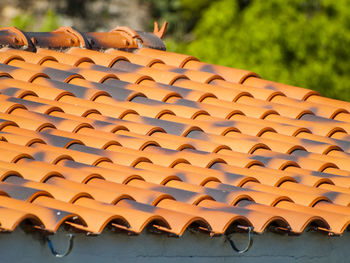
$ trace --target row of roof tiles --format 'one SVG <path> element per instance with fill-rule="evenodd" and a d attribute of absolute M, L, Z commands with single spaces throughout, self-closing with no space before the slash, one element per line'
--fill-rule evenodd
<path fill-rule="evenodd" d="M 93 49 L 118 48 L 129 49 L 133 49 L 141 47 L 150 47 L 165 50 L 165 46 L 160 38 L 164 35 L 167 25 L 166 21 L 159 30 L 158 25 L 155 21 L 154 33 L 135 31 L 131 28 L 120 26 L 115 28 L 108 32 L 80 32 L 76 29 L 71 27 L 61 27 L 51 32 L 24 32 L 15 27 L 6 27 L 0 28 L 0 46 L 12 47 L 31 51 L 35 51 L 37 47 L 41 47 L 61 49 L 72 47 L 79 47 Z"/>
<path fill-rule="evenodd" d="M 36 48 L 35 52 L 2 47 L 0 54 L 0 206 L 3 211 L 0 215 L 1 230 L 11 231 L 19 225 L 29 222 L 37 228 L 54 233 L 62 225 L 95 234 L 101 233 L 107 226 L 131 233 L 141 233 L 146 227 L 178 236 L 191 226 L 214 236 L 234 231 L 238 225 L 253 226 L 255 232 L 260 233 L 267 229 L 298 234 L 311 226 L 337 234 L 344 233 L 350 222 L 350 136 L 350 103 L 322 97 L 314 91 L 263 80 L 252 72 L 204 63 L 191 56 L 141 47 L 132 52 L 110 49 L 103 52 L 74 47 L 64 51 Z"/>

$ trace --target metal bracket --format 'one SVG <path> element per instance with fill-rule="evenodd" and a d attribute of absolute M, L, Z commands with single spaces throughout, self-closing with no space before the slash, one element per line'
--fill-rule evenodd
<path fill-rule="evenodd" d="M 314 226 L 312 227 L 307 230 L 308 232 L 313 231 L 318 231 L 324 233 L 325 233 L 329 236 L 336 236 L 335 233 L 330 230 L 329 229 L 317 226 Z"/>
<path fill-rule="evenodd" d="M 281 234 L 291 234 L 291 227 L 289 226 L 284 227 L 278 226 L 270 226 L 269 229 L 270 231 Z"/>
<path fill-rule="evenodd" d="M 250 226 L 246 227 L 247 226 L 237 226 L 237 228 L 244 230 L 248 232 L 248 242 L 247 246 L 243 249 L 238 249 L 234 243 L 231 238 L 232 236 L 232 234 L 225 235 L 226 240 L 228 241 L 231 246 L 233 250 L 240 254 L 242 254 L 248 251 L 251 247 L 253 243 L 253 230 L 254 228 Z"/>
<path fill-rule="evenodd" d="M 51 240 L 47 237 L 45 238 L 51 251 L 51 252 L 55 257 L 62 258 L 68 255 L 69 255 L 73 248 L 74 243 L 73 243 L 75 236 L 74 234 L 68 234 L 68 247 L 66 251 L 67 252 L 62 253 L 58 253 L 55 249 Z"/>

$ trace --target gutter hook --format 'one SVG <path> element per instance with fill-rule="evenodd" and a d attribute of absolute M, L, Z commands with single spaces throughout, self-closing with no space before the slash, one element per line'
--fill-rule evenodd
<path fill-rule="evenodd" d="M 240 254 L 242 254 L 248 251 L 251 247 L 253 243 L 253 227 L 249 226 L 248 227 L 244 227 L 244 230 L 248 231 L 248 242 L 247 246 L 243 249 L 238 249 L 234 243 L 231 238 L 232 234 L 225 235 L 226 240 L 229 242 L 233 250 Z M 243 227 L 242 228 L 243 230 Z"/>
<path fill-rule="evenodd" d="M 70 254 L 71 250 L 72 252 L 73 244 L 74 244 L 73 241 L 75 237 L 75 235 L 73 234 L 68 234 L 68 247 L 66 251 L 67 252 L 62 253 L 62 254 L 57 252 L 54 247 L 52 241 L 47 237 L 45 238 L 51 251 L 51 252 L 55 257 L 62 258 Z"/>

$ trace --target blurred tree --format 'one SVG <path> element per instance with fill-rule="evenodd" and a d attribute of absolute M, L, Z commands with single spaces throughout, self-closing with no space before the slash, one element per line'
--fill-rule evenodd
<path fill-rule="evenodd" d="M 14 17 L 11 22 L 11 26 L 14 26 L 22 30 L 26 31 L 30 30 L 32 26 L 38 22 L 36 18 L 31 14 L 21 14 Z M 59 17 L 54 10 L 50 9 L 46 12 L 46 13 L 43 20 L 41 22 L 41 26 L 40 31 L 51 31 L 58 28 L 60 24 L 59 21 Z"/>
<path fill-rule="evenodd" d="M 211 0 L 200 0 L 196 1 L 190 0 L 165 0 L 161 1 L 157 0 L 149 0 L 151 1 L 143 0 L 150 5 L 151 16 L 156 20 L 160 19 L 165 20 L 169 23 L 167 30 L 167 34 L 171 35 L 171 39 L 175 41 L 180 41 L 189 40 L 190 33 L 194 28 L 194 27 L 200 18 L 202 13 L 210 6 Z M 148 26 L 148 30 L 153 30 L 153 21 L 150 21 L 150 23 Z"/>
<path fill-rule="evenodd" d="M 193 1 L 178 0 L 179 6 L 181 23 L 186 23 L 186 19 L 190 19 L 191 27 L 180 29 L 184 40 L 193 38 L 193 41 L 179 43 L 178 36 L 171 36 L 168 41 L 168 48 L 174 51 L 188 53 L 208 62 L 255 71 L 263 78 L 308 88 L 320 91 L 323 95 L 350 101 L 350 48 L 350 14 L 348 10 L 350 6 L 350 0 L 287 0 L 283 1 L 277 0 L 261 1 L 255 0 L 222 0 L 210 2 L 204 0 L 197 2 L 197 10 Z M 190 34 L 193 27 L 193 37 L 184 38 L 184 34 Z M 185 15 L 193 13 L 195 17 L 189 18 Z"/>
<path fill-rule="evenodd" d="M 41 25 L 40 31 L 47 31 L 45 32 L 51 31 L 58 28 L 60 25 L 59 18 L 55 11 L 51 9 L 49 9 L 46 13 Z"/>
<path fill-rule="evenodd" d="M 20 15 L 16 15 L 13 19 L 12 17 L 11 24 L 9 25 L 14 26 L 23 30 L 27 30 L 33 25 L 34 21 L 33 15 L 31 14 L 18 14 Z"/>

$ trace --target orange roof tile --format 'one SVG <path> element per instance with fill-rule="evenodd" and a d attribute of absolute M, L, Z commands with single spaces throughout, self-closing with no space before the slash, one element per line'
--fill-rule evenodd
<path fill-rule="evenodd" d="M 81 33 L 71 28 L 62 28 L 48 33 L 22 32 L 14 28 L 0 28 L 0 117 L 0 228 L 11 232 L 23 221 L 28 221 L 33 227 L 53 233 L 65 224 L 76 230 L 99 234 L 108 226 L 137 235 L 147 228 L 173 235 L 181 235 L 189 228 L 196 228 L 211 235 L 229 234 L 239 228 L 252 227 L 257 234 L 266 231 L 283 231 L 300 234 L 311 226 L 335 234 L 343 234 L 350 222 L 350 103 L 323 97 L 314 91 L 261 79 L 255 72 L 204 63 L 194 57 L 165 51 L 163 42 L 155 35 L 139 33 L 127 28 L 121 27 L 108 32 Z"/>

